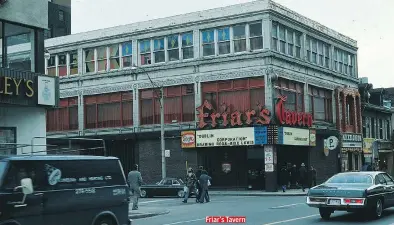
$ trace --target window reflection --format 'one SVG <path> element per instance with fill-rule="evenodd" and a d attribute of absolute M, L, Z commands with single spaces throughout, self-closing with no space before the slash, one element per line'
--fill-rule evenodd
<path fill-rule="evenodd" d="M 34 71 L 34 57 L 34 53 L 32 49 L 32 43 L 34 43 L 34 31 L 33 29 L 11 24 L 7 23 L 4 26 L 5 41 L 6 53 L 7 51 L 6 60 L 6 65 L 8 68 L 27 71 Z"/>

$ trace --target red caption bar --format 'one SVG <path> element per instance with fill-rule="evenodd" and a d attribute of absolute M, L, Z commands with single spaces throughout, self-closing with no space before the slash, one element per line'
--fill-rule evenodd
<path fill-rule="evenodd" d="M 246 223 L 246 217 L 244 216 L 207 216 L 206 219 L 206 223 Z"/>

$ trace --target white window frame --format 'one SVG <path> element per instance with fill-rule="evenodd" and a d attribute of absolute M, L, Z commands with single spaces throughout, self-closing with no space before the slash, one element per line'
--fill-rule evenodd
<path fill-rule="evenodd" d="M 330 48 L 331 48 L 329 44 L 325 43 L 324 43 L 323 47 L 324 55 L 324 67 L 330 69 Z"/>
<path fill-rule="evenodd" d="M 217 39 L 215 44 L 217 49 L 217 55 L 228 55 L 232 53 L 231 48 L 231 42 L 232 44 L 231 38 L 232 40 L 231 35 L 232 37 L 231 32 L 231 27 L 229 26 L 223 26 L 225 27 L 220 27 L 216 29 L 215 30 L 216 35 L 214 36 L 217 36 Z M 220 41 L 219 40 L 219 30 L 223 30 L 228 28 L 229 30 L 229 38 L 228 40 Z M 222 43 L 228 43 L 230 48 L 228 53 L 220 53 L 219 44 L 221 44 Z"/>
<path fill-rule="evenodd" d="M 236 54 L 244 53 L 248 51 L 247 44 L 247 24 L 243 23 L 239 24 L 236 24 L 230 27 L 230 37 L 231 41 L 230 50 L 233 50 L 229 52 L 234 52 Z M 239 38 L 234 36 L 234 27 L 238 27 L 239 26 L 243 26 L 244 28 L 244 37 Z M 235 49 L 236 44 L 234 43 L 238 41 L 244 41 L 245 43 L 245 49 L 244 51 L 240 51 L 236 52 Z M 249 39 L 250 41 L 250 37 L 249 35 Z"/>
<path fill-rule="evenodd" d="M 300 59 L 301 59 L 303 54 L 302 53 L 302 38 L 303 36 L 301 32 L 297 31 L 294 30 L 294 57 Z M 301 42 L 297 43 L 298 38 L 297 37 L 299 34 L 299 41 Z M 299 56 L 297 56 L 297 52 L 299 52 Z"/>
<path fill-rule="evenodd" d="M 205 29 L 200 31 L 201 48 L 200 55 L 200 56 L 204 58 L 209 57 L 216 57 L 214 56 L 218 55 L 218 51 L 216 43 L 217 41 L 217 34 L 216 29 L 212 28 L 208 29 Z M 213 30 L 213 34 L 214 36 L 212 42 L 206 43 L 204 43 L 203 36 L 203 32 L 208 31 L 210 31 Z M 214 51 L 215 52 L 211 55 L 205 55 L 204 57 L 204 45 L 213 45 Z"/>
<path fill-rule="evenodd" d="M 272 37 L 271 41 L 272 41 L 271 45 L 271 49 L 277 52 L 281 52 L 279 50 L 279 23 L 273 21 L 271 27 L 272 28 L 271 31 L 271 39 Z M 273 31 L 276 30 L 276 36 L 275 36 Z M 276 44 L 274 47 L 273 44 L 275 40 Z"/>
<path fill-rule="evenodd" d="M 286 26 L 283 25 L 278 23 L 278 33 L 279 53 L 284 54 L 286 55 L 287 53 L 287 49 L 286 44 L 287 46 L 286 35 Z M 279 36 L 281 36 L 280 33 L 282 27 L 284 31 L 284 35 L 283 39 Z M 282 42 L 284 45 L 284 52 L 282 52 Z"/>
<path fill-rule="evenodd" d="M 46 60 L 46 74 L 50 76 L 57 76 L 57 68 L 56 61 L 57 55 L 54 55 L 49 58 L 52 58 L 53 57 L 55 62 L 53 63 L 56 65 L 52 66 L 49 66 L 49 60 L 51 59 Z M 55 74 L 53 75 L 49 75 L 48 73 L 48 69 L 52 69 L 54 68 L 55 70 Z"/>
<path fill-rule="evenodd" d="M 108 71 L 108 55 L 109 57 L 108 52 L 108 47 L 106 46 L 98 46 L 100 47 L 96 47 L 96 62 L 97 68 L 96 70 L 99 74 L 100 72 L 104 72 Z M 102 61 L 106 62 L 106 66 L 104 70 L 99 70 L 99 60 L 100 62 Z M 99 58 L 99 49 L 103 49 L 105 50 L 105 54 L 104 58 L 100 59 Z"/>
<path fill-rule="evenodd" d="M 68 67 L 67 63 L 68 53 L 66 52 L 61 52 L 63 53 L 58 53 L 57 56 L 58 60 L 56 68 L 56 72 L 57 76 L 62 77 L 67 77 L 68 75 Z M 60 76 L 59 70 L 60 66 L 65 67 L 66 67 L 66 74 L 64 76 Z M 64 64 L 60 65 L 60 55 L 65 55 L 66 64 Z"/>
<path fill-rule="evenodd" d="M 194 45 L 195 41 L 194 39 L 194 35 L 193 31 L 191 31 L 189 32 L 185 32 L 179 35 L 180 52 L 180 59 L 183 60 L 190 60 L 194 59 L 195 54 L 194 53 Z M 186 34 L 190 34 L 191 32 L 192 37 L 192 44 L 187 46 L 183 46 L 183 35 Z M 185 59 L 184 56 L 184 50 L 190 48 L 191 48 L 193 53 L 193 57 L 191 58 Z"/>
<path fill-rule="evenodd" d="M 129 41 L 122 42 L 119 46 L 120 46 L 119 58 L 120 56 L 120 68 L 131 68 L 133 65 L 133 56 L 134 58 L 133 54 L 134 50 L 133 52 L 133 43 L 131 40 Z M 125 55 L 123 55 L 123 48 L 124 44 L 127 44 L 125 43 L 130 44 L 131 44 L 131 54 Z M 124 58 L 126 58 L 127 57 L 131 58 L 131 66 L 129 66 L 125 67 L 124 64 Z"/>
<path fill-rule="evenodd" d="M 153 60 L 151 60 L 151 63 L 154 64 L 160 64 L 165 63 L 167 62 L 166 57 L 166 37 L 156 37 L 151 40 L 151 44 L 152 42 L 153 44 L 152 52 L 153 50 L 152 56 Z M 161 40 L 159 39 L 163 39 L 163 49 L 155 50 L 154 47 L 155 40 Z M 162 62 L 156 62 L 156 56 L 155 58 L 156 53 L 160 53 L 158 52 L 163 52 L 164 54 L 164 61 Z"/>
<path fill-rule="evenodd" d="M 310 37 L 311 45 L 311 63 L 318 65 L 318 40 L 312 37 Z M 314 43 L 316 43 L 316 47 L 314 50 Z M 313 60 L 315 57 L 315 61 Z"/>
<path fill-rule="evenodd" d="M 85 74 L 89 74 L 96 73 L 97 69 L 97 52 L 95 48 L 87 48 L 83 50 L 83 54 L 84 72 Z M 86 61 L 86 51 L 89 51 L 87 50 L 93 51 L 94 60 L 88 61 Z M 94 67 L 94 71 L 88 72 L 87 73 L 87 68 L 86 63 L 90 63 L 93 62 Z"/>
<path fill-rule="evenodd" d="M 78 51 L 76 50 L 72 51 L 71 50 L 68 54 L 68 63 L 67 67 L 68 75 L 72 76 L 77 75 L 78 75 L 78 62 L 79 60 L 78 55 Z M 75 54 L 77 57 L 77 59 L 75 63 L 71 63 L 71 59 L 72 61 L 71 56 L 72 54 L 70 53 L 75 53 Z M 71 67 L 72 65 L 76 65 L 77 73 L 75 74 L 71 74 Z"/>
<path fill-rule="evenodd" d="M 138 40 L 137 44 L 138 52 L 138 65 L 143 66 L 148 66 L 153 64 L 153 41 L 150 39 L 140 39 L 142 40 Z M 149 42 L 149 51 L 141 53 L 141 42 L 145 42 L 145 41 Z M 143 56 L 144 55 L 148 55 L 151 57 L 149 58 L 151 63 L 142 64 L 141 61 L 141 56 Z"/>
<path fill-rule="evenodd" d="M 246 36 L 248 40 L 246 46 L 247 47 L 246 50 L 255 51 L 260 51 L 264 49 L 264 29 L 262 21 L 254 21 L 256 22 L 251 22 L 246 25 L 248 26 L 245 26 L 246 30 Z M 261 28 L 261 35 L 257 36 L 251 36 L 251 33 L 250 26 L 255 24 L 260 24 Z M 261 38 L 262 40 L 262 47 L 257 49 L 252 49 L 250 44 L 253 38 L 254 39 L 258 39 L 256 38 Z M 248 46 L 248 41 L 249 43 L 249 49 Z"/>
<path fill-rule="evenodd" d="M 121 45 L 119 44 L 112 44 L 108 46 L 108 49 L 107 53 L 108 57 L 108 61 L 107 66 L 109 71 L 113 71 L 120 70 L 121 68 L 121 62 L 122 58 L 121 57 L 121 53 L 120 53 L 122 49 L 121 50 Z M 111 61 L 112 59 L 116 59 L 117 57 L 119 61 L 119 67 L 116 69 L 111 69 Z M 117 46 L 118 50 L 118 56 L 111 56 L 111 47 L 114 47 L 112 46 Z"/>
<path fill-rule="evenodd" d="M 295 42 L 294 37 L 295 33 L 294 30 L 287 28 L 286 30 L 285 28 L 286 50 L 286 54 L 291 57 L 295 57 Z M 291 47 L 291 51 L 290 49 Z"/>

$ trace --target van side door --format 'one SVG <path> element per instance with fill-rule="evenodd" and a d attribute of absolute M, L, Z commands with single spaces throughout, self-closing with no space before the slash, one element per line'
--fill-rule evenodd
<path fill-rule="evenodd" d="M 39 192 L 40 187 L 40 179 L 34 164 L 34 161 L 20 160 L 22 161 L 10 161 L 10 166 L 6 174 L 2 188 L 4 193 L 3 199 L 6 203 L 6 208 L 5 213 L 7 214 L 6 217 L 11 218 L 17 221 L 21 224 L 27 225 L 32 224 L 43 224 L 42 213 L 43 209 L 43 205 L 42 192 Z M 34 190 L 33 194 L 26 195 L 24 203 L 23 201 L 24 195 L 21 190 L 14 191 L 15 187 L 20 186 L 20 181 L 24 178 L 31 178 L 33 183 Z"/>

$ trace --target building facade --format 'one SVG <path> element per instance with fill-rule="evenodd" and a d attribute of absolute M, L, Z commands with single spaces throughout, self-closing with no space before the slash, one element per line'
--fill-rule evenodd
<path fill-rule="evenodd" d="M 392 136 L 392 117 L 393 113 L 389 93 L 385 88 L 379 88 L 373 89 L 373 85 L 366 82 L 359 84 L 360 95 L 363 96 L 362 101 L 362 113 L 364 145 L 363 155 L 364 155 L 363 163 L 368 164 L 373 164 L 381 170 L 387 171 L 388 173 L 393 174 L 394 170 L 393 163 L 394 163 L 393 152 L 394 151 L 391 138 Z"/>
<path fill-rule="evenodd" d="M 44 37 L 45 39 L 52 38 L 69 35 L 71 34 L 71 0 L 48 0 L 48 27 L 49 28 L 44 31 Z"/>
<path fill-rule="evenodd" d="M 56 106 L 59 97 L 58 78 L 45 75 L 44 42 L 43 33 L 47 26 L 47 17 L 41 13 L 48 11 L 46 0 L 40 0 L 29 3 L 25 1 L 17 0 L 5 1 L 0 5 L 0 154 L 18 154 L 35 152 L 36 153 L 45 153 L 46 149 L 46 108 Z"/>
<path fill-rule="evenodd" d="M 360 133 L 361 120 L 357 87 L 357 42 L 351 39 L 269 0 L 264 0 L 220 8 L 67 36 L 47 40 L 45 44 L 51 56 L 46 65 L 48 75 L 60 76 L 61 90 L 60 108 L 48 111 L 47 131 L 49 136 L 59 138 L 80 136 L 104 138 L 109 153 L 120 157 L 126 170 L 130 170 L 131 163 L 139 163 L 141 171 L 148 182 L 157 182 L 161 176 L 160 121 L 160 106 L 157 88 L 163 87 L 164 100 L 165 144 L 170 153 L 166 160 L 168 177 L 183 177 L 187 166 L 203 165 L 214 178 L 213 187 L 243 187 L 276 190 L 278 168 L 287 164 L 299 166 L 303 163 L 317 168 L 320 183 L 341 169 L 341 133 Z M 337 140 L 334 146 L 325 144 L 329 138 Z"/>

